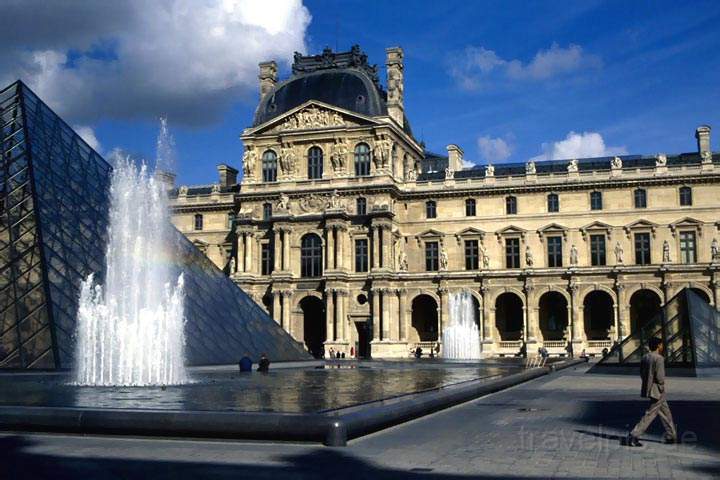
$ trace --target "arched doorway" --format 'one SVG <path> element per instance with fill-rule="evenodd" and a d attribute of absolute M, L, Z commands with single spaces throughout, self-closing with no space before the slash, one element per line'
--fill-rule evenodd
<path fill-rule="evenodd" d="M 563 340 L 565 336 L 565 332 L 568 325 L 567 304 L 567 300 L 560 292 L 550 291 L 545 293 L 540 297 L 539 304 L 539 324 L 543 340 L 552 341 Z"/>
<path fill-rule="evenodd" d="M 423 342 L 428 341 L 438 341 L 438 304 L 432 296 L 425 294 L 421 294 L 414 298 L 412 302 L 412 326 L 416 331 L 419 341 Z"/>
<path fill-rule="evenodd" d="M 586 336 L 588 340 L 614 340 L 613 338 L 609 338 L 611 329 L 614 324 L 614 318 L 613 299 L 607 292 L 600 290 L 595 290 L 586 295 L 583 303 L 584 313 L 584 328 Z"/>
<path fill-rule="evenodd" d="M 523 303 L 519 296 L 510 292 L 505 292 L 497 297 L 495 304 L 495 323 L 502 341 L 516 341 L 522 339 L 523 319 Z"/>
<path fill-rule="evenodd" d="M 690 289 L 708 304 L 710 303 L 710 299 L 707 293 L 703 290 L 702 289 L 694 287 Z"/>
<path fill-rule="evenodd" d="M 660 298 L 654 291 L 647 289 L 642 289 L 635 292 L 630 299 L 630 316 L 631 332 L 635 332 L 656 316 L 661 311 L 661 302 Z"/>
<path fill-rule="evenodd" d="M 306 349 L 316 358 L 322 358 L 324 353 L 324 342 L 326 339 L 326 325 L 325 310 L 323 301 L 316 297 L 308 296 L 301 300 L 300 305 L 303 315 L 303 339 Z"/>

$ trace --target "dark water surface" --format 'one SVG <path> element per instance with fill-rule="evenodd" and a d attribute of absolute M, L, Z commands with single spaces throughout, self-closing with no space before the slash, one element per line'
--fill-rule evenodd
<path fill-rule="evenodd" d="M 180 386 L 158 387 L 78 387 L 71 384 L 70 374 L 0 374 L 0 405 L 88 407 L 95 408 L 267 412 L 315 412 L 335 409 L 421 391 L 438 388 L 480 378 L 495 378 L 520 371 L 523 364 L 513 361 L 486 360 L 478 363 L 457 363 L 429 361 L 367 362 L 341 362 L 339 368 L 333 364 L 318 368 L 292 368 L 271 370 L 269 374 L 235 372 L 224 369 L 196 371 L 190 373 L 194 383 Z"/>

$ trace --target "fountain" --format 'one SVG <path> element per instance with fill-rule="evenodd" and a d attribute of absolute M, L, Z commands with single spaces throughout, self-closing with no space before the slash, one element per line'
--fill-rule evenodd
<path fill-rule="evenodd" d="M 444 328 L 443 333 L 443 357 L 451 359 L 481 359 L 481 353 L 479 332 L 476 320 L 475 305 L 471 294 L 466 291 L 450 294 L 449 303 L 450 310 L 449 319 L 449 325 Z"/>
<path fill-rule="evenodd" d="M 103 386 L 140 386 L 182 384 L 188 380 L 184 364 L 184 295 L 182 274 L 174 278 L 167 250 L 171 228 L 163 185 L 148 174 L 145 164 L 139 167 L 127 157 L 116 160 L 110 188 L 111 202 L 104 287 L 96 283 L 93 273 L 82 283 L 79 303 L 76 348 L 75 382 L 80 385 Z M 168 134 L 165 127 L 160 136 Z"/>

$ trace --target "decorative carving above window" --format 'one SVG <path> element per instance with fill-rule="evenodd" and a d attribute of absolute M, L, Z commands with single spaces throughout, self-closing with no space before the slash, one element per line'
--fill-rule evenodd
<path fill-rule="evenodd" d="M 321 128 L 344 126 L 348 124 L 339 113 L 326 109 L 321 108 L 314 106 L 309 106 L 287 117 L 281 124 L 276 127 L 273 131 L 299 130 Z"/>

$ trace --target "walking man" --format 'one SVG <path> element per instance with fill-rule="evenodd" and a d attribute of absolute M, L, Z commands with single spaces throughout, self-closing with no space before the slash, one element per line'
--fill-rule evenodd
<path fill-rule="evenodd" d="M 650 399 L 650 405 L 644 415 L 628 436 L 627 442 L 628 446 L 642 446 L 638 437 L 643 434 L 658 414 L 665 429 L 665 443 L 677 443 L 677 436 L 671 412 L 665 398 L 665 373 L 663 353 L 664 347 L 661 339 L 654 337 L 648 341 L 650 352 L 643 356 L 641 362 L 641 378 L 642 382 L 641 397 Z"/>

